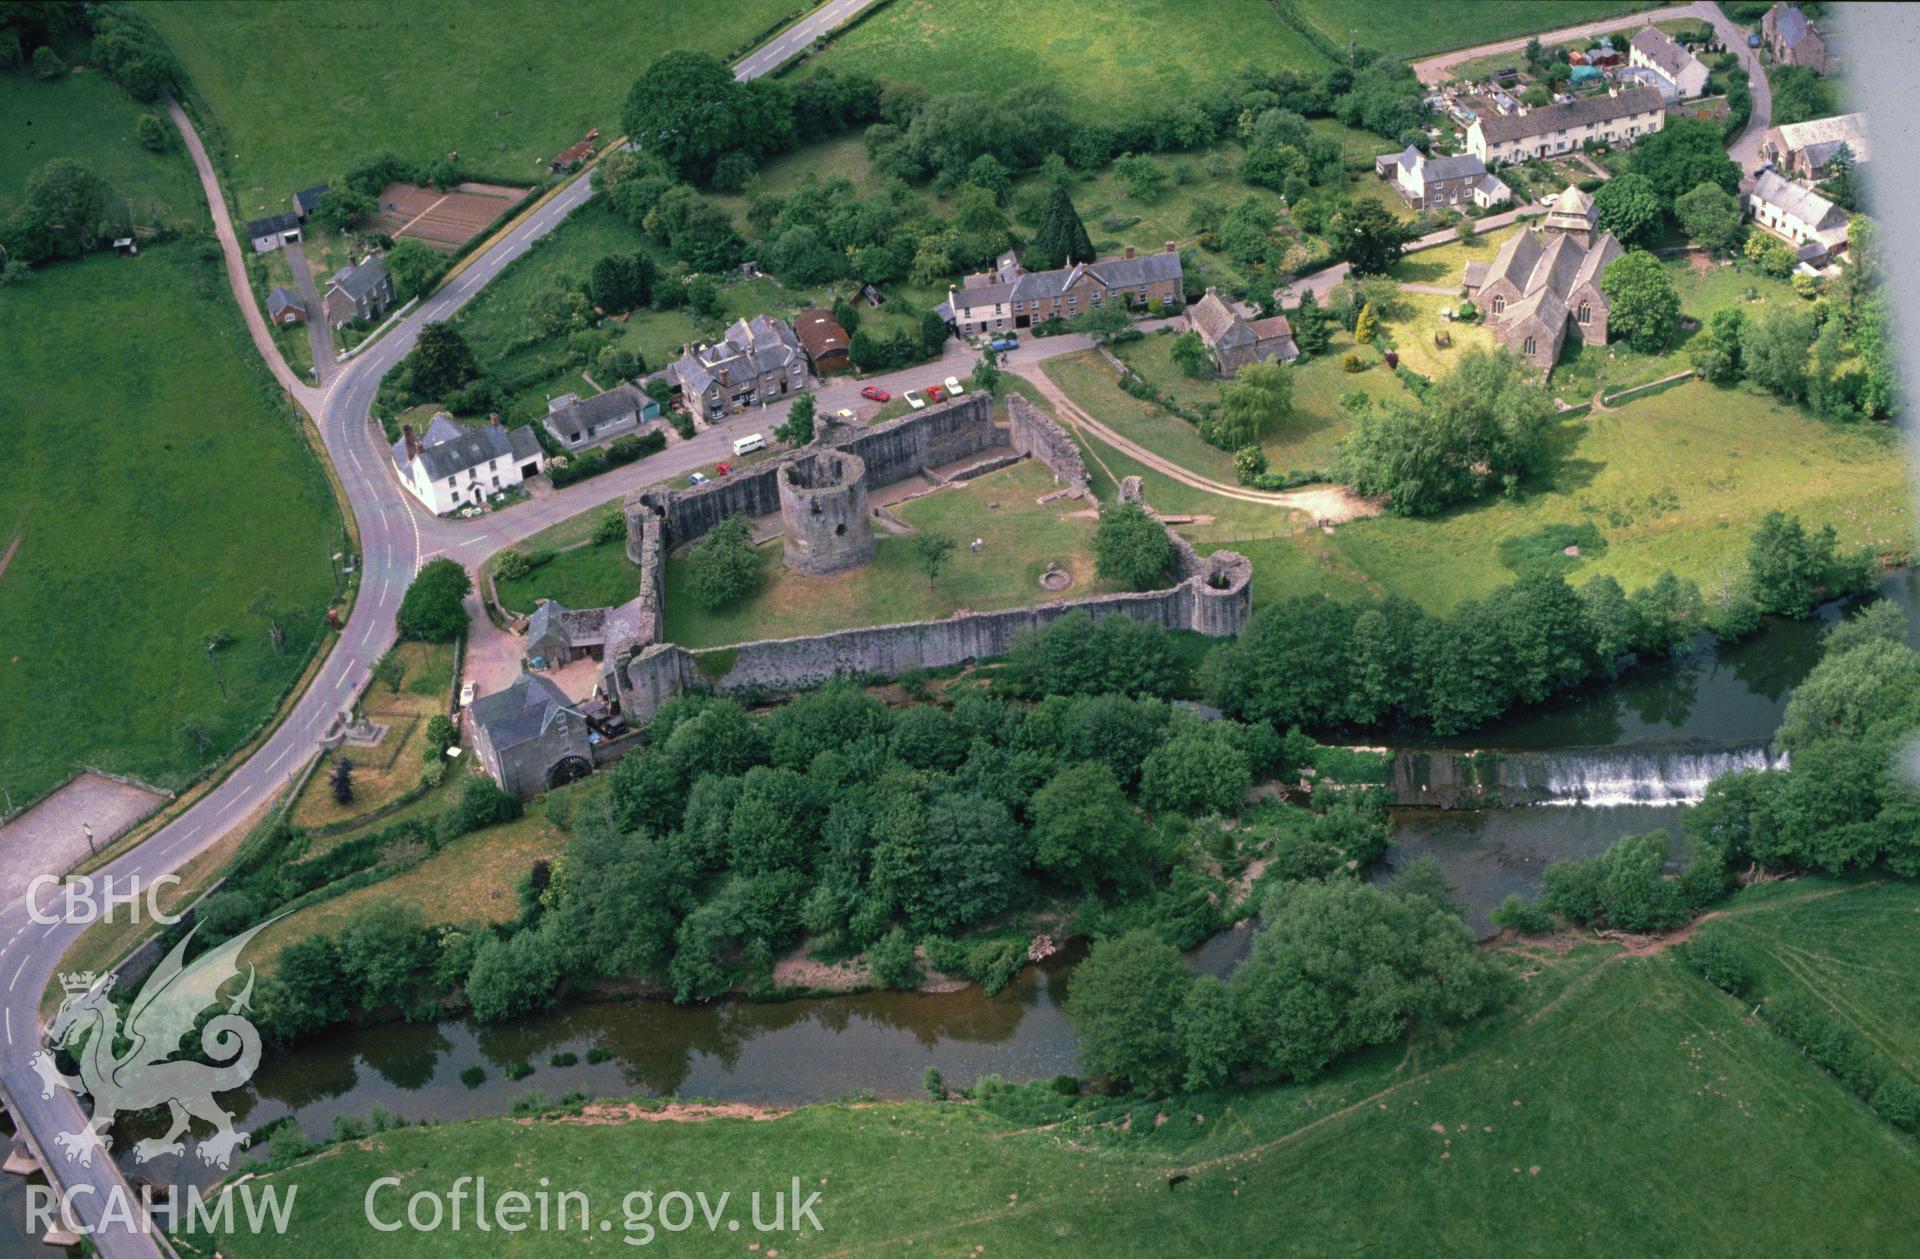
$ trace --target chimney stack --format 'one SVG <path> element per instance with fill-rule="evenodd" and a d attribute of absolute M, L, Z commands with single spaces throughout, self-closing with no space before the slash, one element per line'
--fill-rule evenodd
<path fill-rule="evenodd" d="M 490 413 L 489 418 L 489 423 L 492 428 L 502 428 L 501 419 L 497 413 Z"/>
<path fill-rule="evenodd" d="M 1123 253 L 1123 258 L 1132 260 L 1135 256 L 1135 247 L 1130 244 L 1125 246 Z"/>
<path fill-rule="evenodd" d="M 418 458 L 421 447 L 411 424 L 404 424 L 403 429 L 403 439 L 406 453 L 409 463 Z"/>
<path fill-rule="evenodd" d="M 1163 251 L 1170 254 L 1178 252 L 1177 245 L 1175 241 L 1170 240 L 1165 242 Z"/>

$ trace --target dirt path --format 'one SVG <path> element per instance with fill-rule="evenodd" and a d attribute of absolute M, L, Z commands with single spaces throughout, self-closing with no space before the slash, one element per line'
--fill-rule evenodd
<path fill-rule="evenodd" d="M 14 533 L 4 552 L 0 552 L 0 576 L 3 576 L 18 549 L 24 534 L 24 525 Z"/>
<path fill-rule="evenodd" d="M 1256 491 L 1211 480 L 1141 446 L 1094 419 L 1040 369 L 1038 363 L 1012 369 L 1035 385 L 1069 425 L 1082 429 L 1145 466 L 1181 484 L 1228 499 L 1306 513 L 1313 523 L 1335 523 L 1380 513 L 1380 506 L 1339 486 L 1319 486 L 1284 492 Z"/>
<path fill-rule="evenodd" d="M 324 392 L 300 380 L 281 354 L 249 281 L 240 245 L 221 186 L 202 141 L 179 104 L 170 95 L 166 98 L 169 114 L 185 142 L 209 204 L 217 238 L 221 245 L 231 292 L 245 320 L 250 337 L 278 383 L 311 415 L 317 415 Z"/>

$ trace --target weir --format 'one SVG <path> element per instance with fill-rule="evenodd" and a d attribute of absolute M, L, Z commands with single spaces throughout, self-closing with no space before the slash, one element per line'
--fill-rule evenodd
<path fill-rule="evenodd" d="M 1723 741 L 1688 740 L 1586 748 L 1466 751 L 1402 749 L 1394 753 L 1390 784 L 1396 807 L 1462 809 L 1540 805 L 1607 807 L 1627 805 L 1680 805 L 1698 803 L 1714 776 L 1738 770 L 1777 770 L 1787 766 L 1787 755 L 1764 740 Z"/>

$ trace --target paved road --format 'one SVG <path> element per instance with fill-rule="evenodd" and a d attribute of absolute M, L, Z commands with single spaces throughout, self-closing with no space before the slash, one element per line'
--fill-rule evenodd
<path fill-rule="evenodd" d="M 189 118 L 170 100 L 169 111 L 182 134 L 206 194 L 232 292 L 256 347 L 279 383 L 317 422 L 360 530 L 362 574 L 361 590 L 346 631 L 278 727 L 250 757 L 167 826 L 99 871 L 123 887 L 136 877 L 144 884 L 181 866 L 269 804 L 313 754 L 328 723 L 366 684 L 369 668 L 394 641 L 394 613 L 424 551 L 421 516 L 391 473 L 379 428 L 370 418 L 378 382 L 412 347 L 423 324 L 447 318 L 478 294 L 495 275 L 593 194 L 588 179 L 579 179 L 520 224 L 321 388 L 298 379 L 282 358 L 250 286 L 243 253 L 213 166 Z M 61 1089 L 45 1100 L 29 1059 L 39 1047 L 38 1001 L 62 957 L 87 929 L 78 923 L 34 924 L 23 900 L 0 909 L 0 1077 L 22 1123 L 51 1154 L 58 1133 L 79 1130 L 85 1119 L 76 1098 Z M 743 78 L 766 73 L 871 0 L 832 0 L 745 60 Z M 115 1163 L 103 1153 L 89 1167 L 54 1157 L 49 1178 L 68 1189 L 84 1186 L 92 1193 L 75 1198 L 76 1216 L 98 1225 L 109 1190 L 127 1191 Z M 158 1259 L 160 1252 L 150 1236 L 106 1227 L 92 1237 L 106 1259 Z M 452 522 L 427 521 L 435 541 L 465 542 Z M 594 500 L 583 494 L 567 510 Z"/>
<path fill-rule="evenodd" d="M 1718 12 L 1717 5 L 1709 3 L 1690 3 L 1612 17 L 1531 35 L 1526 35 L 1435 55 L 1412 63 L 1417 76 L 1423 83 L 1436 84 L 1451 78 L 1452 68 L 1461 63 L 1502 53 L 1520 53 L 1532 38 L 1537 38 L 1545 45 L 1626 29 L 1636 29 L 1647 22 L 1692 17 L 1707 17 L 1706 9 Z"/>
<path fill-rule="evenodd" d="M 828 2 L 741 59 L 735 66 L 735 77 L 743 81 L 770 73 L 804 50 L 815 39 L 836 27 L 872 4 L 877 0 L 830 0 Z"/>

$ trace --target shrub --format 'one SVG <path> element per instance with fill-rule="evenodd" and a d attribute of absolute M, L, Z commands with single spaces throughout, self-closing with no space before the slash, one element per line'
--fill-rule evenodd
<path fill-rule="evenodd" d="M 1342 370 L 1347 373 L 1357 373 L 1365 371 L 1368 365 L 1357 353 L 1349 353 L 1342 358 Z"/>
<path fill-rule="evenodd" d="M 1552 916 L 1542 907 L 1517 892 L 1509 895 L 1489 916 L 1489 922 L 1498 927 L 1509 929 L 1521 934 L 1539 934 L 1552 930 Z"/>
<path fill-rule="evenodd" d="M 923 976 L 922 968 L 916 953 L 914 942 L 903 928 L 895 927 L 872 946 L 867 955 L 869 969 L 875 981 L 888 988 L 899 989 L 917 989 Z"/>
<path fill-rule="evenodd" d="M 478 1087 L 486 1079 L 486 1071 L 478 1065 L 470 1065 L 462 1070 L 459 1077 L 465 1087 L 470 1089 Z"/>
<path fill-rule="evenodd" d="M 1676 951 L 1683 962 L 1717 987 L 1736 996 L 1746 995 L 1754 980 L 1752 962 L 1747 949 L 1737 941 L 1731 931 L 1711 923 L 1702 928 Z"/>
<path fill-rule="evenodd" d="M 533 1066 L 527 1061 L 523 1059 L 508 1065 L 503 1072 L 510 1081 L 517 1081 L 523 1079 L 531 1075 L 534 1070 Z"/>
<path fill-rule="evenodd" d="M 464 632 L 470 620 L 463 601 L 471 591 L 472 583 L 465 569 L 453 559 L 439 558 L 430 561 L 420 569 L 409 585 L 396 618 L 396 625 L 401 637 L 436 642 L 447 642 Z"/>

